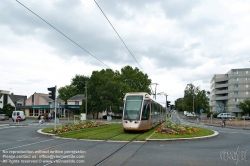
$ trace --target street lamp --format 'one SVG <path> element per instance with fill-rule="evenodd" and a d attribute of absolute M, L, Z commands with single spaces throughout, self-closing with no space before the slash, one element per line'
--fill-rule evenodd
<path fill-rule="evenodd" d="M 165 95 L 166 97 L 166 106 L 165 106 L 167 110 L 167 95 L 168 97 L 167 93 L 161 92 L 159 93 L 156 94 L 159 95 Z"/>
<path fill-rule="evenodd" d="M 87 119 L 87 82 L 86 80 L 85 85 L 86 91 L 85 102 L 86 116 L 86 121 Z"/>

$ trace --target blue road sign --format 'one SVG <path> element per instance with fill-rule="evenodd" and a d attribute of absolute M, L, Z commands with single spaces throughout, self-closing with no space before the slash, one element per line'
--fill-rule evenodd
<path fill-rule="evenodd" d="M 200 114 L 201 114 L 205 111 L 203 109 L 200 109 Z"/>

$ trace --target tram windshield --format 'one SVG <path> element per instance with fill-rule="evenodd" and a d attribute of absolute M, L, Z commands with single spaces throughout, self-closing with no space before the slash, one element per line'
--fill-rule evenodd
<path fill-rule="evenodd" d="M 142 103 L 143 97 L 141 96 L 127 96 L 124 110 L 124 120 L 140 120 L 140 115 Z"/>

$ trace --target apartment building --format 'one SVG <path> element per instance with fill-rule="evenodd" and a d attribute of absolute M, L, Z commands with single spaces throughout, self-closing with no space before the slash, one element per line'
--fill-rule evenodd
<path fill-rule="evenodd" d="M 211 80 L 210 83 L 210 92 L 211 90 L 210 99 L 210 103 L 211 111 L 219 113 L 224 112 L 231 113 L 235 116 L 240 118 L 243 114 L 242 115 L 242 110 L 238 108 L 239 102 L 241 102 L 246 99 L 250 97 L 250 68 L 244 68 L 242 69 L 232 69 L 228 72 L 225 74 L 215 74 Z"/>

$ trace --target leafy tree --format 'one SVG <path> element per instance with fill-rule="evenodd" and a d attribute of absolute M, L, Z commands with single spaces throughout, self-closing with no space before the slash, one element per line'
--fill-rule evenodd
<path fill-rule="evenodd" d="M 248 98 L 246 99 L 242 102 L 239 103 L 239 107 L 243 112 L 245 114 L 249 114 L 250 116 L 250 99 Z"/>
<path fill-rule="evenodd" d="M 89 112 L 93 113 L 97 113 L 104 110 L 109 110 L 111 106 L 112 111 L 117 111 L 122 104 L 121 95 L 122 97 L 121 86 L 117 80 L 117 76 L 113 70 L 109 69 L 104 70 L 104 69 L 100 71 L 93 71 L 88 84 L 88 95 L 90 99 L 90 104 L 88 110 Z"/>
<path fill-rule="evenodd" d="M 119 77 L 119 80 L 123 83 L 124 83 L 127 88 L 126 87 L 126 92 L 145 92 L 149 93 L 151 92 L 149 86 L 151 83 L 151 79 L 149 79 L 147 74 L 145 74 L 138 69 L 137 66 L 134 70 L 131 66 L 125 66 L 125 67 L 121 69 L 121 73 Z"/>
<path fill-rule="evenodd" d="M 15 109 L 15 107 L 10 104 L 5 104 L 2 109 L 2 112 L 8 116 L 11 117 L 12 115 L 12 113 Z"/>
<path fill-rule="evenodd" d="M 76 88 L 76 92 L 75 90 L 76 94 L 74 95 L 80 94 L 84 94 L 85 90 L 86 82 L 89 81 L 89 77 L 82 75 L 75 75 L 74 79 L 73 77 L 71 81 L 71 86 L 75 87 Z"/>
<path fill-rule="evenodd" d="M 77 94 L 77 88 L 71 85 L 67 85 L 64 87 L 62 87 L 58 89 L 58 93 L 59 93 L 58 97 L 64 101 L 66 104 L 67 102 L 67 100 L 73 96 Z"/>
<path fill-rule="evenodd" d="M 199 110 L 202 109 L 206 112 L 209 112 L 209 97 L 208 99 L 209 92 L 208 92 L 204 90 L 200 90 L 200 87 L 196 87 L 192 84 L 187 84 L 185 91 L 184 90 L 184 95 L 185 109 L 190 112 L 193 112 L 193 109 L 195 113 L 199 113 Z"/>

